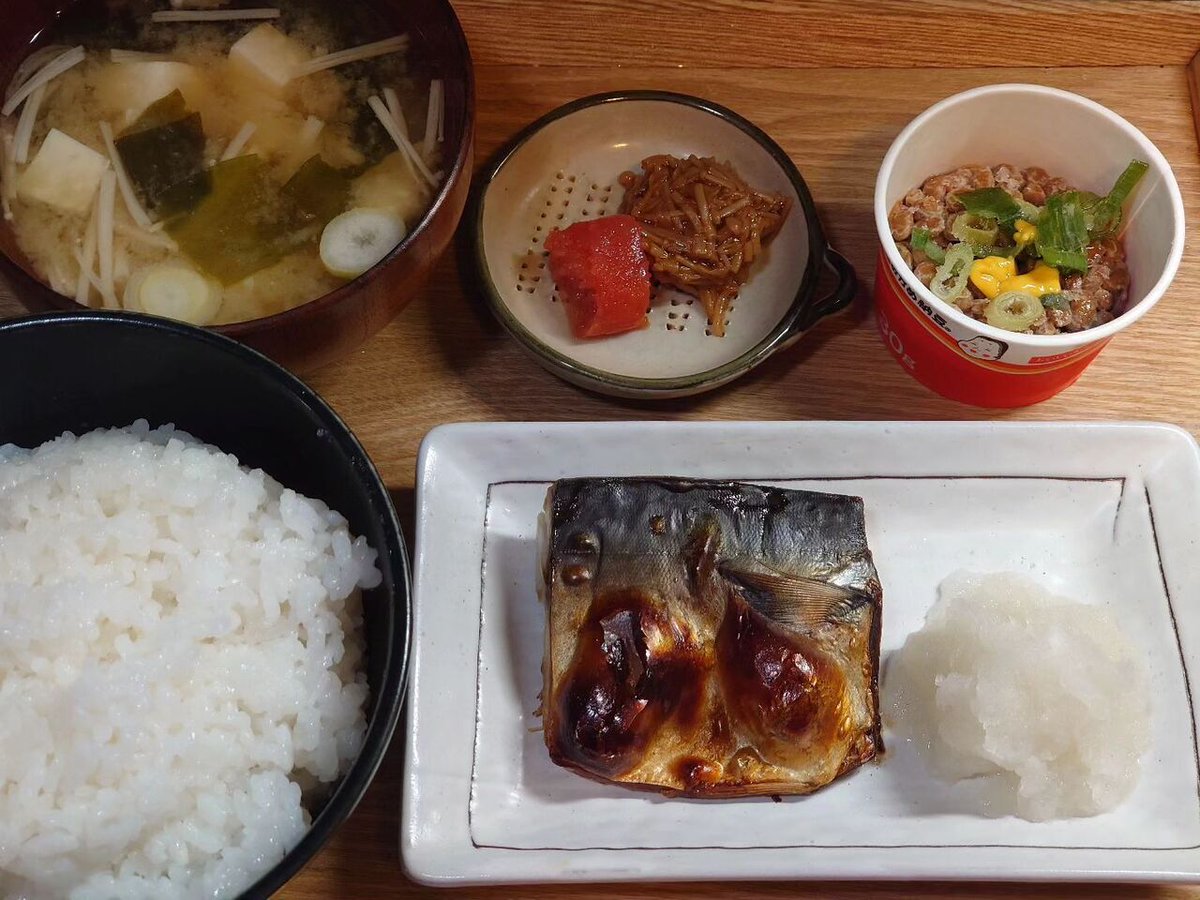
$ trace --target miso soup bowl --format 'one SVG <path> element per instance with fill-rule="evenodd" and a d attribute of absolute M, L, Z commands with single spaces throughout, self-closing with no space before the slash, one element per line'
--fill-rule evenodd
<path fill-rule="evenodd" d="M 1072 384 L 1114 336 L 1133 325 L 1151 310 L 1170 285 L 1181 260 L 1185 235 L 1184 211 L 1179 186 L 1165 157 L 1139 129 L 1104 106 L 1077 94 L 1038 85 L 1004 84 L 973 89 L 947 98 L 924 111 L 900 133 L 885 156 L 875 185 L 874 212 L 880 244 L 875 284 L 877 323 L 884 343 L 902 367 L 923 384 L 946 397 L 972 405 L 995 408 L 1025 406 L 1045 400 Z M 899 254 L 889 226 L 888 213 L 897 200 L 930 177 L 968 164 L 1038 166 L 1080 189 L 1104 194 L 1132 159 L 1144 160 L 1150 168 L 1126 203 L 1123 238 L 1132 281 L 1125 310 L 1108 323 L 1081 332 L 1052 335 L 1013 333 L 977 320 L 938 298 L 918 279 Z M 1014 123 L 1013 127 L 995 128 L 997 121 Z"/>
<path fill-rule="evenodd" d="M 422 292 L 435 265 L 449 245 L 467 202 L 473 157 L 474 123 L 474 74 L 467 41 L 449 0 L 362 0 L 360 5 L 380 14 L 397 32 L 410 34 L 413 52 L 430 78 L 441 78 L 445 85 L 445 177 L 429 209 L 398 246 L 366 274 L 321 297 L 276 315 L 210 329 L 249 345 L 298 372 L 306 372 L 340 359 L 367 341 Z M 106 0 L 3 0 L 3 26 L 0 30 L 0 85 L 7 85 L 22 60 L 38 46 L 62 9 L 78 5 L 95 8 L 98 19 L 105 14 Z M 18 248 L 11 227 L 0 220 L 0 276 L 30 311 L 76 311 L 83 307 L 42 283 Z M 323 0 L 335 16 L 346 16 L 345 5 L 334 0 Z"/>

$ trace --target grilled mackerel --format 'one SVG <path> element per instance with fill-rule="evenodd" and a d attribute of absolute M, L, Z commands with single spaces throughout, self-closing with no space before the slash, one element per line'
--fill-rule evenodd
<path fill-rule="evenodd" d="M 553 762 L 600 781 L 691 796 L 718 797 L 807 793 L 823 787 L 882 752 L 877 688 L 882 591 L 867 543 L 861 498 L 733 483 L 637 478 L 563 480 L 550 487 L 543 522 L 543 584 L 548 616 L 542 694 L 545 743 Z"/>

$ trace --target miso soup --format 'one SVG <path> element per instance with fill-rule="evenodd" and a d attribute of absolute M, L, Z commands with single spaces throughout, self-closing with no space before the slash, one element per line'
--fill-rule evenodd
<path fill-rule="evenodd" d="M 396 246 L 426 213 L 442 180 L 443 84 L 422 77 L 409 58 L 408 38 L 381 27 L 359 3 L 330 17 L 334 4 L 292 1 L 275 8 L 235 9 L 204 2 L 204 9 L 176 9 L 148 0 L 86 0 L 75 7 L 18 70 L 7 90 L 0 120 L 0 199 L 19 246 L 41 279 L 59 293 L 93 307 L 147 312 L 201 324 L 226 324 L 273 315 L 322 296 L 372 267 Z"/>

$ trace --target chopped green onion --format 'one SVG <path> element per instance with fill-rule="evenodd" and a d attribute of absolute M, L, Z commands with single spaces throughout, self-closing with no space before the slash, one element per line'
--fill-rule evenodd
<path fill-rule="evenodd" d="M 995 218 L 986 218 L 970 213 L 962 213 L 955 218 L 951 228 L 952 234 L 959 240 L 971 245 L 977 257 L 980 250 L 991 247 L 998 242 L 1000 235 L 1000 228 Z"/>
<path fill-rule="evenodd" d="M 1019 253 L 1021 248 L 1014 244 L 1004 246 L 994 245 L 982 245 L 977 247 L 973 247 L 975 258 L 982 259 L 990 256 L 994 256 L 1008 258 L 1015 258 Z"/>
<path fill-rule="evenodd" d="M 1020 214 L 1018 218 L 1022 219 L 1032 224 L 1036 225 L 1042 213 L 1042 209 L 1031 203 L 1023 199 L 1018 201 L 1018 205 L 1020 209 Z"/>
<path fill-rule="evenodd" d="M 966 242 L 954 245 L 946 251 L 945 259 L 931 280 L 930 289 L 938 298 L 949 302 L 961 295 L 966 289 L 974 257 L 973 249 Z"/>
<path fill-rule="evenodd" d="M 1056 203 L 1075 203 L 1082 212 L 1085 228 L 1089 233 L 1093 230 L 1097 211 L 1104 199 L 1098 195 L 1088 191 L 1064 191 L 1056 195 Z"/>
<path fill-rule="evenodd" d="M 940 265 L 945 259 L 945 250 L 933 240 L 931 232 L 923 227 L 913 227 L 911 238 L 911 246 L 913 250 L 921 252 L 933 262 Z"/>
<path fill-rule="evenodd" d="M 1049 196 L 1038 226 L 1037 250 L 1045 264 L 1063 271 L 1084 273 L 1087 268 L 1087 248 L 1089 240 L 1083 209 L 1074 191 Z"/>
<path fill-rule="evenodd" d="M 1148 169 L 1148 164 L 1139 160 L 1133 160 L 1117 179 L 1107 196 L 1099 199 L 1093 214 L 1093 222 L 1089 224 L 1089 231 L 1093 239 L 1115 236 L 1120 229 L 1122 218 L 1122 208 L 1126 200 Z"/>
<path fill-rule="evenodd" d="M 1072 311 L 1069 299 L 1065 293 L 1059 292 L 1052 292 L 1041 296 L 1041 303 L 1044 309 L 1071 313 Z"/>
<path fill-rule="evenodd" d="M 1075 192 L 1084 214 L 1085 224 L 1090 233 L 1096 228 L 1096 216 L 1102 212 L 1104 198 L 1090 191 Z"/>
<path fill-rule="evenodd" d="M 1110 203 L 1119 207 L 1123 204 L 1136 185 L 1148 170 L 1149 166 L 1146 162 L 1138 160 L 1132 160 L 1114 184 L 1106 199 Z"/>
<path fill-rule="evenodd" d="M 963 205 L 967 213 L 982 217 L 995 219 L 1000 226 L 1011 232 L 1013 224 L 1022 214 L 1022 208 L 1015 199 L 1002 188 L 992 187 L 957 193 L 956 197 Z"/>
<path fill-rule="evenodd" d="M 1030 294 L 1020 291 L 1009 291 L 1001 294 L 988 303 L 984 311 L 985 320 L 993 326 L 1014 332 L 1024 332 L 1045 317 L 1045 311 L 1039 299 Z"/>

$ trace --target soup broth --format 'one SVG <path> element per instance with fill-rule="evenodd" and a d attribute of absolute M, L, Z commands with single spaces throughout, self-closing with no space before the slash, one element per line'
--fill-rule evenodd
<path fill-rule="evenodd" d="M 322 296 L 374 265 L 391 251 L 427 210 L 441 181 L 442 85 L 419 76 L 409 60 L 406 37 L 387 32 L 357 4 L 337 21 L 322 12 L 329 5 L 296 1 L 272 10 L 171 10 L 144 0 L 79 4 L 18 71 L 8 89 L 0 133 L 0 196 L 18 244 L 38 276 L 56 291 L 89 306 L 148 312 L 203 324 L 226 324 L 273 315 Z M 212 15 L 263 17 L 208 21 Z"/>

